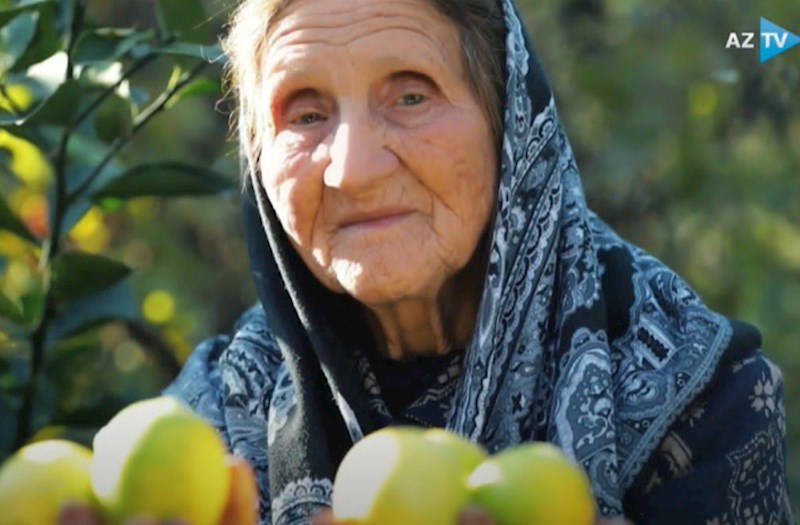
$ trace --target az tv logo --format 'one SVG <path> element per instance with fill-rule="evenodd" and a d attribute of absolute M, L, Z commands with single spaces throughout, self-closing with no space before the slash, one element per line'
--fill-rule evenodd
<path fill-rule="evenodd" d="M 800 36 L 793 33 L 777 25 L 762 17 L 760 23 L 759 46 L 760 62 L 762 63 L 800 44 Z M 754 41 L 756 34 L 751 32 L 740 32 L 742 33 L 731 32 L 726 43 L 726 49 L 734 48 L 739 49 L 754 49 L 755 45 Z"/>

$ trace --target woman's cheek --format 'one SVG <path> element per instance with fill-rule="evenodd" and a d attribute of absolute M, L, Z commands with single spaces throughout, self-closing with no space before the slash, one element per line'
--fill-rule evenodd
<path fill-rule="evenodd" d="M 494 202 L 497 171 L 492 139 L 487 123 L 476 114 L 454 109 L 445 114 L 443 118 L 433 120 L 429 125 L 405 132 L 404 156 L 412 172 L 443 210 L 437 216 L 437 228 L 440 234 L 450 238 L 453 231 L 461 232 L 456 238 L 467 240 L 465 234 L 482 230 L 487 220 Z"/>
<path fill-rule="evenodd" d="M 312 160 L 311 150 L 287 145 L 276 144 L 264 157 L 265 161 L 262 169 L 264 186 L 271 203 L 287 234 L 291 237 L 295 244 L 308 249 L 313 235 L 314 221 L 321 204 L 322 194 L 322 172 Z"/>

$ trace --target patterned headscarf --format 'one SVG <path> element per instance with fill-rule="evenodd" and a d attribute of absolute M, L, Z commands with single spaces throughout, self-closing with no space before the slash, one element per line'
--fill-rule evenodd
<path fill-rule="evenodd" d="M 488 263 L 473 339 L 404 416 L 423 425 L 444 426 L 494 451 L 530 440 L 546 440 L 557 444 L 588 471 L 601 515 L 621 514 L 623 496 L 677 418 L 707 385 L 726 351 L 751 351 L 760 344 L 757 332 L 707 309 L 685 282 L 658 260 L 621 239 L 587 208 L 575 159 L 557 112 L 551 90 L 511 0 L 502 0 L 506 29 L 506 96 L 497 207 L 487 236 Z M 245 203 L 244 220 L 254 277 L 262 308 L 250 313 L 236 338 L 210 360 L 219 359 L 219 370 L 185 370 L 180 390 L 197 407 L 207 403 L 206 415 L 224 428 L 231 448 L 255 466 L 262 494 L 262 523 L 299 524 L 331 499 L 331 481 L 344 454 L 360 437 L 396 421 L 383 402 L 375 373 L 366 356 L 374 345 L 361 305 L 347 295 L 332 293 L 315 279 L 289 243 L 255 173 L 250 188 L 257 206 Z M 193 386 L 193 374 L 221 390 L 211 395 L 207 387 Z"/>

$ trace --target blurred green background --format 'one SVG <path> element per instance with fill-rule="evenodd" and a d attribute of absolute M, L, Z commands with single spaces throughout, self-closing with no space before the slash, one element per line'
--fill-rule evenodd
<path fill-rule="evenodd" d="M 760 16 L 800 34 L 800 1 L 779 0 L 753 2 L 637 0 L 517 0 L 554 88 L 558 105 L 578 158 L 591 207 L 626 237 L 665 261 L 688 280 L 711 307 L 762 328 L 764 352 L 783 368 L 789 427 L 789 473 L 795 507 L 800 506 L 800 338 L 800 153 L 800 46 L 760 65 L 757 50 L 725 50 L 729 32 L 758 31 Z M 133 309 L 116 321 L 69 336 L 46 354 L 38 378 L 31 429 L 40 438 L 63 435 L 86 443 L 111 414 L 132 401 L 157 394 L 170 380 L 195 344 L 206 336 L 229 331 L 237 315 L 255 301 L 239 226 L 236 147 L 227 129 L 232 105 L 219 94 L 220 63 L 209 64 L 202 72 L 203 86 L 169 107 L 168 116 L 155 115 L 143 132 L 127 138 L 114 162 L 119 170 L 144 163 L 181 162 L 212 168 L 229 179 L 227 191 L 214 191 L 212 196 L 169 198 L 160 195 L 98 200 L 65 235 L 64 247 L 121 261 L 133 271 L 129 279 Z M 1 193 L 9 208 L 39 239 L 48 235 L 47 200 L 56 169 L 45 148 L 35 148 L 36 139 L 5 126 L 0 132 Z M 0 460 L 14 448 L 14 413 L 20 409 L 19 388 L 30 374 L 32 348 L 24 328 L 0 323 Z M 8 232 L 0 230 L 0 291 L 23 310 L 47 280 L 41 249 Z M 155 0 L 86 1 L 87 25 L 156 30 L 160 39 L 170 27 Z M 192 34 L 178 32 L 177 39 L 214 44 L 234 2 L 204 1 L 204 15 L 197 17 L 198 0 L 165 0 L 191 23 Z M 129 97 L 151 100 L 189 67 L 179 57 L 150 61 L 129 80 Z M 118 111 L 109 101 L 99 108 L 92 134 L 100 153 L 87 146 L 84 154 L 95 158 L 115 143 L 104 139 L 99 122 Z M 3 53 L 17 53 L 6 32 Z M 0 109 L 7 109 L 13 93 L 0 96 Z M 115 60 L 128 67 L 136 57 L 119 55 Z M 39 309 L 25 326 L 35 327 L 44 310 Z M 11 9 L 17 2 L 0 0 L 0 9 Z M 139 104 L 125 110 L 136 116 Z"/>

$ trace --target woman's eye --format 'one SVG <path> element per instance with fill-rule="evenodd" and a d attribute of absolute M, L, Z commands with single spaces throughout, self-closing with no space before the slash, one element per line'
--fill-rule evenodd
<path fill-rule="evenodd" d="M 306 113 L 293 120 L 292 123 L 300 125 L 310 125 L 324 120 L 324 117 L 320 113 L 316 112 L 309 112 L 311 113 Z"/>
<path fill-rule="evenodd" d="M 411 106 L 418 105 L 425 101 L 426 97 L 420 94 L 415 94 L 406 94 L 400 97 L 398 101 L 399 105 L 406 106 Z"/>

